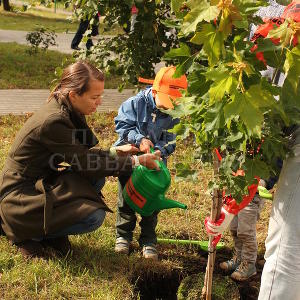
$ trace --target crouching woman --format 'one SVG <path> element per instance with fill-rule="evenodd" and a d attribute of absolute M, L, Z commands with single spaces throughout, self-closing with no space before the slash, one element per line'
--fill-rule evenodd
<path fill-rule="evenodd" d="M 151 169 L 158 168 L 154 160 L 159 159 L 158 154 L 146 154 L 138 157 L 129 155 L 136 153 L 138 149 L 130 145 L 118 147 L 112 151 L 104 151 L 94 147 L 99 142 L 86 122 L 85 115 L 92 114 L 101 103 L 101 95 L 104 89 L 104 77 L 101 71 L 86 62 L 81 61 L 68 66 L 64 71 L 60 81 L 43 107 L 28 119 L 17 135 L 11 148 L 0 177 L 0 208 L 1 226 L 9 240 L 18 247 L 22 254 L 26 257 L 43 256 L 43 246 L 49 246 L 65 254 L 70 250 L 68 235 L 80 234 L 90 232 L 98 228 L 103 222 L 106 213 L 109 209 L 104 202 L 101 192 L 106 176 L 119 176 L 123 174 L 130 174 L 135 164 L 141 164 Z M 62 169 L 62 163 L 68 166 Z"/>

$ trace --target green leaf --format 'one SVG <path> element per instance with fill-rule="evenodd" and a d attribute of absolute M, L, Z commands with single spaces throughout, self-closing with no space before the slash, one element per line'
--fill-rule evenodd
<path fill-rule="evenodd" d="M 222 110 L 223 108 L 223 103 L 218 103 L 214 106 L 213 106 L 207 110 L 207 112 L 205 116 L 205 131 L 207 132 L 212 131 L 216 131 L 224 127 L 224 118 Z"/>
<path fill-rule="evenodd" d="M 269 39 L 264 39 L 260 38 L 256 40 L 257 46 L 257 52 L 270 52 L 270 51 L 274 53 L 275 52 L 273 51 L 280 50 L 281 47 L 275 44 Z"/>
<path fill-rule="evenodd" d="M 208 92 L 210 86 L 210 82 L 206 80 L 206 77 L 201 72 L 197 72 L 195 71 L 191 73 L 190 73 L 188 77 L 189 88 L 189 92 L 193 94 L 197 94 L 197 95 L 201 96 Z"/>
<path fill-rule="evenodd" d="M 184 18 L 184 20 L 181 31 L 184 35 L 187 35 L 191 33 L 196 31 L 197 24 L 203 21 L 209 22 L 214 19 L 217 18 L 220 12 L 219 8 L 216 6 L 210 6 L 210 4 L 205 1 L 204 3 L 197 7 L 191 10 Z"/>
<path fill-rule="evenodd" d="M 189 164 L 187 163 L 179 163 L 175 165 L 176 169 L 176 175 L 175 179 L 178 180 L 196 180 L 197 178 L 197 173 L 196 171 L 191 169 Z"/>
<path fill-rule="evenodd" d="M 237 133 L 232 135 L 226 139 L 227 142 L 231 143 L 241 139 L 244 136 L 242 132 L 237 132 Z"/>
<path fill-rule="evenodd" d="M 183 13 L 180 10 L 180 9 L 185 1 L 186 0 L 171 0 L 171 9 L 175 14 L 177 18 L 183 17 Z"/>
<path fill-rule="evenodd" d="M 178 48 L 173 49 L 169 51 L 169 52 L 165 54 L 164 59 L 172 59 L 180 57 L 189 57 L 191 56 L 191 52 L 189 47 L 184 43 L 180 43 L 180 47 Z"/>
<path fill-rule="evenodd" d="M 195 55 L 193 55 L 185 60 L 184 62 L 179 65 L 177 65 L 176 70 L 173 76 L 174 78 L 178 78 L 182 75 L 188 72 L 189 69 L 192 65 L 195 58 Z"/>
<path fill-rule="evenodd" d="M 269 31 L 267 38 L 278 39 L 280 39 L 281 44 L 284 46 L 285 46 L 289 45 L 291 38 L 292 34 L 292 30 L 289 26 L 289 22 L 286 20 L 285 22 L 278 27 L 275 24 L 274 29 L 273 29 Z"/>
<path fill-rule="evenodd" d="M 226 104 L 224 108 L 224 112 L 226 123 L 228 123 L 237 116 L 239 116 L 241 120 L 244 124 L 247 130 L 251 135 L 255 134 L 260 136 L 261 131 L 261 127 L 263 120 L 263 115 L 261 111 L 255 106 L 245 94 L 236 93 L 236 94 L 232 96 L 232 100 L 230 103 Z"/>
<path fill-rule="evenodd" d="M 227 76 L 229 75 L 229 70 L 223 65 L 225 64 L 220 64 L 216 67 L 210 68 L 204 74 L 207 80 L 215 81 L 219 81 L 223 79 Z"/>
<path fill-rule="evenodd" d="M 261 85 L 252 85 L 249 90 L 247 90 L 246 94 L 250 102 L 257 107 L 262 107 L 260 108 L 266 107 L 270 108 L 276 105 L 276 102 L 274 96 L 268 91 L 264 89 L 262 89 Z"/>
<path fill-rule="evenodd" d="M 215 82 L 214 83 L 211 87 L 209 91 L 210 99 L 210 104 L 214 102 L 215 101 L 221 101 L 225 94 L 226 93 L 230 94 L 232 89 L 236 89 L 237 85 L 237 80 L 232 76 L 226 76 L 226 77 L 219 81 Z"/>
<path fill-rule="evenodd" d="M 287 52 L 286 59 L 284 65 L 284 69 L 286 73 L 287 77 L 287 80 L 289 80 L 293 87 L 295 92 L 297 91 L 300 73 L 300 46 L 298 45 L 298 46 L 293 48 L 292 50 Z"/>
<path fill-rule="evenodd" d="M 219 60 L 220 56 L 223 51 L 224 45 L 223 46 L 224 38 L 223 33 L 219 31 L 216 31 L 216 27 L 211 24 L 205 24 L 201 27 L 201 31 L 196 33 L 191 40 L 192 43 L 200 45 L 203 44 L 203 49 L 207 55 L 208 56 L 209 64 L 212 65 L 216 64 Z"/>
<path fill-rule="evenodd" d="M 190 131 L 189 127 L 184 124 L 182 122 L 178 124 L 177 124 L 171 129 L 168 131 L 176 134 L 177 138 L 183 140 L 181 139 L 186 139 L 189 135 Z"/>
<path fill-rule="evenodd" d="M 194 101 L 195 103 L 195 96 L 191 96 L 193 97 L 181 97 L 178 105 L 176 105 L 174 109 L 165 110 L 161 110 L 167 114 L 171 115 L 174 118 L 181 118 L 181 117 L 190 115 L 190 114 L 195 112 Z"/>
<path fill-rule="evenodd" d="M 247 30 L 249 28 L 249 24 L 247 20 L 245 19 L 241 19 L 243 20 L 234 20 L 233 23 L 234 26 L 241 29 L 245 29 Z"/>
<path fill-rule="evenodd" d="M 243 168 L 245 171 L 245 177 L 248 182 L 252 182 L 256 175 L 257 176 L 261 178 L 268 179 L 270 175 L 269 169 L 266 163 L 258 158 L 260 157 L 255 157 L 254 159 L 250 159 L 246 160 L 244 166 L 243 164 Z"/>

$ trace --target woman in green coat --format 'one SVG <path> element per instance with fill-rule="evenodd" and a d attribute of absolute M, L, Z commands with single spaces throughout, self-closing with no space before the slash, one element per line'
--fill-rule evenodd
<path fill-rule="evenodd" d="M 52 92 L 46 104 L 27 121 L 17 135 L 11 148 L 0 177 L 0 208 L 1 226 L 9 240 L 18 247 L 22 254 L 27 257 L 42 256 L 42 246 L 48 245 L 66 254 L 70 249 L 68 235 L 85 233 L 97 229 L 102 223 L 105 217 L 105 212 L 110 211 L 104 202 L 101 192 L 106 176 L 117 176 L 130 173 L 135 165 L 142 164 L 151 169 L 158 168 L 154 159 L 160 159 L 157 154 L 147 154 L 139 156 L 128 156 L 139 150 L 131 145 L 121 146 L 109 151 L 104 151 L 95 147 L 98 141 L 86 122 L 85 115 L 92 114 L 101 103 L 101 95 L 104 89 L 104 77 L 102 72 L 86 62 L 81 61 L 68 66 L 64 71 L 60 82 Z"/>

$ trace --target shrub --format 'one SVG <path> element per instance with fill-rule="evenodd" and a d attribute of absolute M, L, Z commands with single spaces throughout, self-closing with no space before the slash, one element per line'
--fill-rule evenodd
<path fill-rule="evenodd" d="M 39 50 L 40 47 L 44 52 L 49 46 L 53 46 L 57 45 L 56 40 L 57 35 L 56 35 L 54 31 L 43 27 L 43 26 L 40 27 L 38 27 L 36 31 L 30 32 L 26 35 L 26 39 L 29 44 L 30 44 L 30 48 L 28 51 L 30 55 L 36 54 Z"/>

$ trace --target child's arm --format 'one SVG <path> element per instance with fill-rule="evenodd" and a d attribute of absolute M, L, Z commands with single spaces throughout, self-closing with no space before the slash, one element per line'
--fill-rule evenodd
<path fill-rule="evenodd" d="M 120 139 L 134 145 L 139 146 L 141 141 L 145 137 L 139 130 L 137 126 L 137 114 L 136 110 L 135 103 L 132 99 L 132 101 L 126 100 L 128 101 L 123 102 L 120 108 L 119 109 L 117 117 L 115 119 L 116 131 L 118 134 Z"/>
<path fill-rule="evenodd" d="M 161 151 L 161 155 L 164 159 L 165 158 L 170 155 L 175 151 L 176 145 L 176 135 L 173 133 L 167 131 L 172 128 L 177 124 L 179 123 L 179 119 L 174 119 L 169 128 L 164 130 L 162 134 L 161 138 L 154 146 L 154 148 L 159 150 Z"/>

